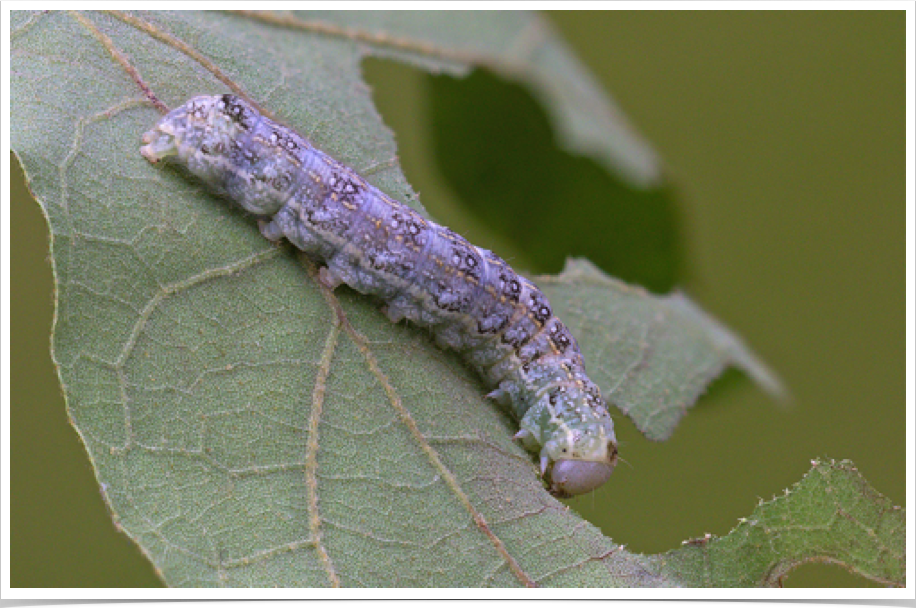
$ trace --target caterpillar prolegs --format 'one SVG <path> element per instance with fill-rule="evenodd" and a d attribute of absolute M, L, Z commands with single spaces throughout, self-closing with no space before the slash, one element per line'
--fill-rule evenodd
<path fill-rule="evenodd" d="M 617 462 L 617 445 L 612 421 L 598 387 L 587 377 L 578 343 L 553 312 L 544 294 L 492 252 L 476 247 L 447 228 L 430 221 L 375 188 L 353 170 L 312 146 L 305 138 L 266 117 L 236 95 L 198 96 L 171 112 L 143 136 L 141 152 L 150 162 L 172 159 L 259 219 L 262 235 L 273 241 L 285 238 L 322 263 L 321 280 L 333 288 L 343 282 L 362 294 L 376 295 L 386 302 L 386 314 L 394 323 L 405 318 L 432 331 L 440 345 L 457 350 L 494 390 L 488 396 L 509 404 L 521 423 L 515 438 L 540 457 L 541 471 L 553 495 L 569 496 L 592 491 L 608 479 Z"/>

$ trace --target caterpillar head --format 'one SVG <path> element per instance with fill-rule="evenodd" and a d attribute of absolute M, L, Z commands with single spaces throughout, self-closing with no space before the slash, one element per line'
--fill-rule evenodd
<path fill-rule="evenodd" d="M 598 488 L 608 480 L 616 465 L 617 461 L 616 445 L 614 445 L 612 455 L 605 461 L 567 460 L 559 460 L 553 463 L 549 477 L 549 490 L 552 495 L 563 498 L 590 492 Z"/>
<path fill-rule="evenodd" d="M 541 452 L 542 471 L 549 484 L 549 491 L 554 495 L 560 497 L 569 497 L 590 492 L 607 482 L 618 461 L 617 443 L 612 429 L 603 424 L 591 424 L 584 429 L 572 429 L 562 424 L 554 433 L 554 437 L 546 443 Z"/>
<path fill-rule="evenodd" d="M 570 403 L 557 404 L 557 406 L 532 408 L 521 421 L 521 430 L 516 436 L 526 448 L 532 451 L 539 449 L 542 476 L 547 481 L 551 494 L 560 497 L 568 497 L 593 491 L 608 480 L 618 461 L 618 452 L 613 423 L 607 410 L 603 405 L 588 407 L 574 398 Z M 580 407 L 563 407 L 576 404 Z"/>

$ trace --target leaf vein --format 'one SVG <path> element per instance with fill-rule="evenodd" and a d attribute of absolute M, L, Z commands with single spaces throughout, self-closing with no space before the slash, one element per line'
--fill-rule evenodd
<path fill-rule="evenodd" d="M 322 353 L 312 396 L 312 404 L 308 427 L 308 436 L 305 459 L 305 473 L 309 510 L 309 528 L 322 564 L 333 587 L 340 587 L 340 580 L 332 561 L 322 541 L 322 523 L 319 507 L 317 473 L 318 466 L 317 455 L 319 448 L 319 431 L 327 384 L 327 379 L 330 373 L 333 356 L 339 341 L 340 329 L 340 320 L 335 316 Z"/>
<path fill-rule="evenodd" d="M 194 48 L 182 40 L 146 21 L 124 12 L 111 10 L 105 12 L 117 19 L 151 36 L 155 39 L 171 47 L 194 60 L 235 93 L 245 99 L 259 110 L 264 116 L 273 117 L 270 113 L 261 107 L 237 84 L 215 64 Z"/>
<path fill-rule="evenodd" d="M 376 46 L 411 52 L 467 65 L 486 67 L 495 71 L 506 73 L 520 73 L 530 71 L 527 64 L 481 53 L 466 50 L 446 49 L 431 43 L 420 40 L 392 36 L 382 32 L 373 32 L 358 28 L 338 26 L 330 23 L 312 20 L 305 20 L 287 12 L 283 13 L 278 12 L 242 10 L 232 12 L 251 19 L 274 25 L 332 37 L 343 38 Z M 519 48 L 528 49 L 531 45 L 526 43 Z"/>
<path fill-rule="evenodd" d="M 436 470 L 440 473 L 447 485 L 469 513 L 478 528 L 484 533 L 518 580 L 527 587 L 537 586 L 534 580 L 525 573 L 498 536 L 493 533 L 483 516 L 473 505 L 453 474 L 444 464 L 436 451 L 425 438 L 410 413 L 404 406 L 399 395 L 389 381 L 368 344 L 368 340 L 354 328 L 331 290 L 318 280 L 316 267 L 306 259 L 309 273 L 319 285 L 326 301 L 336 311 L 338 319 L 344 330 L 363 355 L 371 372 L 382 386 L 393 408 Z"/>
<path fill-rule="evenodd" d="M 153 92 L 143 79 L 139 72 L 130 62 L 127 57 L 114 43 L 111 38 L 99 30 L 92 22 L 79 12 L 73 11 L 69 13 L 94 36 L 121 66 L 138 86 L 144 94 L 162 114 L 168 113 L 168 108 Z"/>

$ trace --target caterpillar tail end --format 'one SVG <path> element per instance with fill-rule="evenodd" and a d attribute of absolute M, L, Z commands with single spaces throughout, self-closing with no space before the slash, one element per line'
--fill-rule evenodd
<path fill-rule="evenodd" d="M 140 154 L 150 162 L 155 164 L 163 159 L 177 154 L 177 149 L 174 136 L 164 132 L 158 128 L 154 128 L 143 135 L 140 141 L 144 144 L 140 149 Z"/>

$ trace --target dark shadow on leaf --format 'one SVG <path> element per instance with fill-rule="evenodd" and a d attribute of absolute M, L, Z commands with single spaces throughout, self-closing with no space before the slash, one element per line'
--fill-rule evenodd
<path fill-rule="evenodd" d="M 683 280 L 683 251 L 678 219 L 671 186 L 643 192 L 631 189 L 592 160 L 561 151 L 543 110 L 522 86 L 501 79 L 480 69 L 461 81 L 447 76 L 430 77 L 433 146 L 442 172 L 453 189 L 477 218 L 515 243 L 528 257 L 537 273 L 559 273 L 567 256 L 586 257 L 612 276 L 664 293 Z"/>

